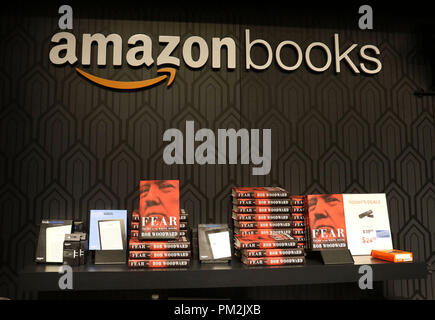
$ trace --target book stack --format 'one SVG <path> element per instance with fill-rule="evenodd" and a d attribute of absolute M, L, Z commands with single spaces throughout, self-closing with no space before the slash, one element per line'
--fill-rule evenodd
<path fill-rule="evenodd" d="M 306 245 L 305 214 L 304 200 L 300 197 L 293 197 L 284 189 L 277 187 L 234 187 L 232 191 L 233 205 L 232 215 L 234 228 L 236 255 L 240 256 L 243 263 L 250 264 L 278 265 L 285 264 L 298 264 L 306 262 L 304 258 Z M 242 243 L 252 243 L 258 243 L 252 247 L 244 247 Z M 281 244 L 274 244 L 279 240 Z"/>
<path fill-rule="evenodd" d="M 278 234 L 276 235 L 235 235 L 234 242 L 236 253 L 241 259 L 242 263 L 249 265 L 264 265 L 268 266 L 277 265 L 286 265 L 305 264 L 305 249 L 297 247 L 297 240 L 286 234 Z"/>
<path fill-rule="evenodd" d="M 308 249 L 308 234 L 307 215 L 306 196 L 296 195 L 289 196 L 291 203 L 291 218 L 293 222 L 293 230 L 292 234 L 294 238 L 298 241 L 296 246 L 300 248 Z"/>
<path fill-rule="evenodd" d="M 180 225 L 179 236 L 175 239 L 168 240 L 164 239 L 160 239 L 157 237 L 153 240 L 139 240 L 139 234 L 140 216 L 138 210 L 133 211 L 132 216 L 129 245 L 129 258 L 128 265 L 132 268 L 151 268 L 186 267 L 190 267 L 191 251 L 191 235 L 188 219 L 188 214 L 185 209 L 180 209 Z"/>
<path fill-rule="evenodd" d="M 132 217 L 129 244 L 129 253 L 128 266 L 131 268 L 158 268 L 181 267 L 189 267 L 191 259 L 191 234 L 189 226 L 189 216 L 185 209 L 179 209 L 179 192 L 177 180 L 154 180 L 152 181 L 141 181 L 141 187 L 139 209 L 132 212 Z"/>

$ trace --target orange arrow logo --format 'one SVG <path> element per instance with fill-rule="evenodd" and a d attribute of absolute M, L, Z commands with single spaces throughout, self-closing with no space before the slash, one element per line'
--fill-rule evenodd
<path fill-rule="evenodd" d="M 156 84 L 168 78 L 168 75 L 164 75 L 154 78 L 146 80 L 138 81 L 118 81 L 110 80 L 98 77 L 90 74 L 83 71 L 76 67 L 76 71 L 86 78 L 93 82 L 101 85 L 107 87 L 115 89 L 128 90 L 145 88 Z M 176 74 L 176 69 L 167 67 L 169 68 L 162 68 L 156 71 L 159 73 L 169 73 L 169 79 L 167 85 L 168 88 L 173 82 Z"/>

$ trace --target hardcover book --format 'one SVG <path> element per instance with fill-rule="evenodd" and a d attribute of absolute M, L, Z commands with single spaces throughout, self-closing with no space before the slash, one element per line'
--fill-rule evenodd
<path fill-rule="evenodd" d="M 233 205 L 233 211 L 239 213 L 256 213 L 260 214 L 267 213 L 289 213 L 294 209 L 289 206 L 286 207 L 284 206 L 241 206 Z M 302 212 L 304 211 L 292 211 L 294 212 Z"/>
<path fill-rule="evenodd" d="M 244 264 L 251 265 L 264 265 L 268 266 L 281 265 L 285 265 L 304 264 L 305 262 L 305 257 L 303 256 L 287 257 L 267 257 L 255 258 L 244 256 L 242 256 L 241 260 Z"/>
<path fill-rule="evenodd" d="M 130 239 L 129 244 L 129 249 L 133 251 L 137 251 L 141 250 L 152 251 L 157 250 L 155 251 L 172 250 L 191 250 L 191 245 L 190 240 L 184 237 L 181 237 L 175 240 L 161 241 L 142 241 L 138 240 Z"/>
<path fill-rule="evenodd" d="M 289 198 L 289 193 L 285 189 L 278 187 L 232 187 L 232 196 L 235 198 L 252 198 L 256 199 L 271 198 Z"/>
<path fill-rule="evenodd" d="M 139 203 L 140 225 L 139 239 L 143 240 L 156 239 L 176 239 L 179 235 L 179 219 L 180 215 L 179 200 L 179 180 L 145 180 L 140 182 L 140 199 Z"/>
<path fill-rule="evenodd" d="M 305 254 L 304 249 L 300 248 L 289 248 L 287 249 L 243 249 L 239 252 L 243 255 L 249 257 L 272 257 L 293 256 L 302 256 Z"/>
<path fill-rule="evenodd" d="M 290 214 L 281 214 L 277 213 L 267 214 L 243 214 L 232 211 L 232 217 L 234 220 L 243 221 L 285 221 L 292 220 L 292 215 Z"/>
<path fill-rule="evenodd" d="M 129 259 L 189 259 L 191 256 L 191 252 L 189 251 L 130 251 L 129 254 Z"/>
<path fill-rule="evenodd" d="M 292 227 L 294 222 L 292 221 L 239 221 L 235 220 L 234 223 L 234 227 L 236 227 L 242 229 L 257 228 L 262 229 L 283 228 L 288 228 Z"/>
<path fill-rule="evenodd" d="M 297 241 L 291 236 L 283 234 L 276 235 L 234 235 L 234 244 L 235 248 L 240 249 L 259 249 L 282 248 L 293 248 L 297 246 Z"/>
<path fill-rule="evenodd" d="M 291 199 L 287 198 L 277 199 L 270 199 L 266 198 L 262 199 L 248 198 L 233 198 L 233 205 L 240 206 L 290 206 L 292 202 Z"/>
<path fill-rule="evenodd" d="M 181 267 L 190 267 L 190 259 L 143 259 L 135 260 L 129 259 L 128 262 L 128 266 L 131 268 L 160 268 Z"/>
<path fill-rule="evenodd" d="M 347 248 L 346 227 L 342 194 L 320 194 L 316 195 L 307 195 L 308 215 L 308 221 L 310 230 L 311 246 L 313 251 L 333 249 L 340 249 Z"/>
<path fill-rule="evenodd" d="M 284 234 L 293 235 L 293 229 L 289 228 L 285 229 L 243 229 L 235 228 L 234 231 L 235 234 L 246 235 L 267 235 Z"/>

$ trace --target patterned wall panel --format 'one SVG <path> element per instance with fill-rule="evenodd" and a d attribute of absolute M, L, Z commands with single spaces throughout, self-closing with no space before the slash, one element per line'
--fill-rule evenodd
<path fill-rule="evenodd" d="M 137 209 L 139 179 L 178 178 L 181 183 L 181 206 L 192 213 L 192 224 L 230 221 L 230 188 L 235 185 L 281 185 L 294 194 L 337 192 L 383 192 L 387 194 L 393 241 L 397 247 L 414 251 L 416 259 L 435 267 L 435 223 L 435 99 L 431 97 L 417 98 L 414 89 L 428 87 L 431 80 L 427 57 L 421 53 L 421 35 L 411 28 L 395 32 L 391 25 L 367 32 L 356 29 L 354 21 L 294 14 L 292 18 L 265 14 L 259 21 L 220 10 L 211 15 L 205 12 L 173 12 L 168 16 L 157 10 L 108 8 L 88 11 L 80 7 L 75 12 L 73 33 L 77 38 L 80 51 L 82 33 L 117 33 L 122 36 L 124 53 L 128 49 L 127 38 L 136 33 L 145 33 L 153 39 L 152 53 L 155 60 L 161 49 L 157 40 L 159 35 L 180 35 L 181 42 L 173 55 L 181 57 L 182 43 L 193 34 L 203 37 L 211 48 L 211 37 L 231 37 L 236 42 L 236 70 L 212 70 L 211 57 L 201 69 L 192 69 L 181 59 L 174 83 L 168 88 L 164 83 L 145 90 L 121 92 L 94 85 L 76 73 L 72 66 L 54 66 L 48 59 L 51 36 L 58 31 L 57 10 L 1 16 L 0 29 L 2 53 L 0 59 L 0 295 L 15 298 L 30 297 L 18 285 L 19 270 L 33 261 L 40 220 L 44 218 L 63 218 L 88 220 L 89 209 L 118 208 Z M 165 129 L 178 128 L 184 133 L 187 119 L 195 121 L 195 129 L 210 128 L 216 134 L 219 128 L 272 129 L 271 173 L 260 177 L 252 174 L 253 165 L 231 164 L 222 165 L 190 164 L 167 166 L 161 157 L 166 144 L 162 139 Z M 382 71 L 375 76 L 356 75 L 345 66 L 338 75 L 332 67 L 323 73 L 310 72 L 304 62 L 297 71 L 283 71 L 275 61 L 266 71 L 245 70 L 245 29 L 250 29 L 251 39 L 266 39 L 274 49 L 282 40 L 293 40 L 304 48 L 313 41 L 322 41 L 333 47 L 333 33 L 340 34 L 340 45 L 343 49 L 354 43 L 377 45 L 381 51 Z M 388 281 L 384 287 L 384 295 L 419 299 L 435 299 L 435 277 L 417 281 Z M 113 67 L 97 67 L 94 53 L 91 66 L 82 69 L 101 76 L 117 80 L 139 80 L 154 77 L 157 73 L 156 64 L 149 68 Z M 295 288 L 265 289 L 248 292 L 252 298 L 299 297 Z M 341 286 L 324 286 L 311 292 L 320 297 L 353 296 L 352 289 Z M 259 65 L 266 60 L 266 51 L 255 47 L 251 51 L 253 61 Z M 294 63 L 295 53 L 288 49 L 282 51 L 283 63 Z M 320 65 L 325 59 L 318 52 L 313 54 L 313 64 Z M 236 156 L 249 151 L 249 145 L 243 145 Z M 303 296 L 310 297 L 310 287 L 304 287 Z M 358 61 L 357 51 L 351 53 L 351 59 Z M 224 53 L 221 62 L 226 65 Z"/>

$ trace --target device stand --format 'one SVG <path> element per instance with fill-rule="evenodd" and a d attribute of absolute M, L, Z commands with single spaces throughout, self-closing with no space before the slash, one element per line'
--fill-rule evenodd
<path fill-rule="evenodd" d="M 125 264 L 126 262 L 126 250 L 99 250 L 95 251 L 95 264 Z"/>

